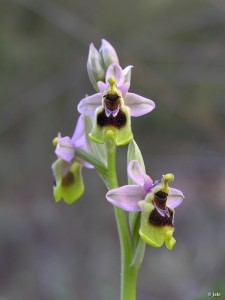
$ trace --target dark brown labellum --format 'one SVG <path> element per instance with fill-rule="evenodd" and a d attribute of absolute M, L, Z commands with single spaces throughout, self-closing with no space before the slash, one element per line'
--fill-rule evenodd
<path fill-rule="evenodd" d="M 162 226 L 172 226 L 173 228 L 173 211 L 169 208 L 167 208 L 167 214 L 166 214 L 163 216 L 160 214 L 156 208 L 155 207 L 151 213 L 150 212 L 149 221 L 151 225 L 153 225 L 161 227 Z"/>
<path fill-rule="evenodd" d="M 165 226 L 165 225 L 169 226 L 173 226 L 173 211 L 169 208 L 166 205 L 168 194 L 162 191 L 158 191 L 160 192 L 155 193 L 153 203 L 155 207 L 153 211 L 151 213 L 149 218 L 149 222 L 153 225 L 160 226 Z"/>
<path fill-rule="evenodd" d="M 155 193 L 154 198 L 154 200 L 153 200 L 156 206 L 162 209 L 165 209 L 166 207 L 166 202 L 168 195 L 168 194 L 162 191 L 158 191 L 160 192 Z"/>
<path fill-rule="evenodd" d="M 72 185 L 75 181 L 75 179 L 73 174 L 70 170 L 62 179 L 62 184 L 63 186 L 67 186 Z"/>
<path fill-rule="evenodd" d="M 120 97 L 118 95 L 114 94 L 108 94 L 104 96 L 104 103 L 108 110 L 111 111 L 115 111 L 118 107 L 120 104 Z"/>
<path fill-rule="evenodd" d="M 113 116 L 112 114 L 109 116 L 106 115 L 104 107 L 103 110 L 98 114 L 97 119 L 97 124 L 101 127 L 113 126 L 114 127 L 118 129 L 120 129 L 126 125 L 127 118 L 125 113 L 120 109 L 119 108 L 118 112 L 116 116 Z"/>
<path fill-rule="evenodd" d="M 155 197 L 161 202 L 165 202 L 167 200 L 168 194 L 162 191 L 157 191 L 159 192 L 155 193 Z"/>

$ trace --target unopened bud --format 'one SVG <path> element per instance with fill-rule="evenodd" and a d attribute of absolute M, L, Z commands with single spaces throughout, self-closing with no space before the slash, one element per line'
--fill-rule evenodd
<path fill-rule="evenodd" d="M 116 52 L 112 45 L 104 39 L 102 39 L 102 44 L 100 49 L 99 52 L 102 58 L 105 70 L 113 63 L 118 63 L 119 65 L 119 60 Z"/>
<path fill-rule="evenodd" d="M 104 70 L 102 58 L 98 51 L 94 46 L 92 42 L 89 49 L 89 52 L 87 64 L 87 69 L 90 81 L 97 92 L 99 92 L 99 87 L 98 89 L 97 82 L 100 81 L 104 81 L 105 75 L 105 70 Z"/>

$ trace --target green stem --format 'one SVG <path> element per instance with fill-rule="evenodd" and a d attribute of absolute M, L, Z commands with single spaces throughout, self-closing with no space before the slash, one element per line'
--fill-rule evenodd
<path fill-rule="evenodd" d="M 101 172 L 102 174 L 107 175 L 107 169 L 104 164 L 97 159 L 93 156 L 92 155 L 81 150 L 78 150 L 77 148 L 75 155 L 76 153 L 76 156 L 84 160 L 94 166 L 97 170 Z"/>
<path fill-rule="evenodd" d="M 128 226 L 125 213 L 121 208 L 114 207 L 114 211 L 116 220 L 120 244 L 121 254 L 121 287 L 120 300 L 136 300 L 136 286 L 138 270 L 136 267 L 130 265 L 132 257 L 132 250 L 129 233 Z M 116 147 L 113 140 L 109 139 L 108 138 L 107 142 L 107 148 L 108 174 L 108 178 L 109 188 L 112 189 L 118 187 L 116 168 Z"/>

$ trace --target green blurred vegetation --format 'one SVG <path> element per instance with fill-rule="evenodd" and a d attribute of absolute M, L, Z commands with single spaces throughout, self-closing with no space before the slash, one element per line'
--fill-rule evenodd
<path fill-rule="evenodd" d="M 2 0 L 0 4 L 0 140 L 1 144 L 0 173 L 0 297 L 9 300 L 116 300 L 119 294 L 119 248 L 112 207 L 103 199 L 106 191 L 94 171 L 84 170 L 86 190 L 84 196 L 72 207 L 63 203 L 55 204 L 52 195 L 53 180 L 50 167 L 55 158 L 51 141 L 60 130 L 63 135 L 72 135 L 77 115 L 76 105 L 84 95 L 94 93 L 87 76 L 86 65 L 89 44 L 93 41 L 98 48 L 103 37 L 116 47 L 122 67 L 133 64 L 131 91 L 155 100 L 157 107 L 154 112 L 141 118 L 132 118 L 135 138 L 143 152 L 148 173 L 155 179 L 160 178 L 163 173 L 171 172 L 175 174 L 174 186 L 182 190 L 186 197 L 184 203 L 177 209 L 175 219 L 177 245 L 172 253 L 164 248 L 157 249 L 148 248 L 143 266 L 140 272 L 138 287 L 138 300 L 175 300 L 206 299 L 208 292 L 217 291 L 222 293 L 221 299 L 225 299 L 224 285 L 225 265 L 225 167 L 225 54 L 225 5 L 223 0 L 194 1 L 162 0 L 119 1 L 25 0 Z M 118 168 L 122 185 L 126 182 L 126 172 L 124 168 L 126 149 L 118 150 L 119 159 Z"/>

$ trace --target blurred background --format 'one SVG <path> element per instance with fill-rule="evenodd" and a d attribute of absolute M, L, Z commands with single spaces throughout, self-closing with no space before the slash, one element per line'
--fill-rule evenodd
<path fill-rule="evenodd" d="M 76 107 L 81 98 L 94 92 L 87 75 L 86 66 L 89 45 L 92 41 L 98 49 L 102 38 L 106 39 L 116 48 L 122 67 L 133 64 L 131 91 L 154 100 L 157 107 L 151 114 L 132 120 L 134 134 L 145 160 L 146 168 L 153 179 L 159 179 L 163 173 L 171 172 L 175 174 L 174 186 L 184 192 L 186 199 L 176 211 L 175 222 L 175 236 L 177 243 L 173 251 L 169 251 L 164 247 L 157 249 L 147 247 L 144 262 L 139 274 L 137 300 L 170 300 L 209 299 L 208 293 L 221 292 L 220 300 L 225 298 L 225 97 L 225 2 L 221 0 L 191 0 L 187 1 L 171 0 L 109 1 L 51 0 L 1 0 L 0 9 L 0 209 L 0 300 L 119 300 L 120 263 L 119 245 L 112 207 L 105 200 L 106 189 L 93 170 L 84 170 L 85 194 L 76 204 L 69 206 L 62 202 L 55 204 L 52 194 L 53 179 L 50 167 L 55 158 L 52 140 L 60 130 L 63 135 L 72 135 L 78 115 Z M 126 184 L 126 146 L 118 150 L 118 169 L 121 184 Z"/>

